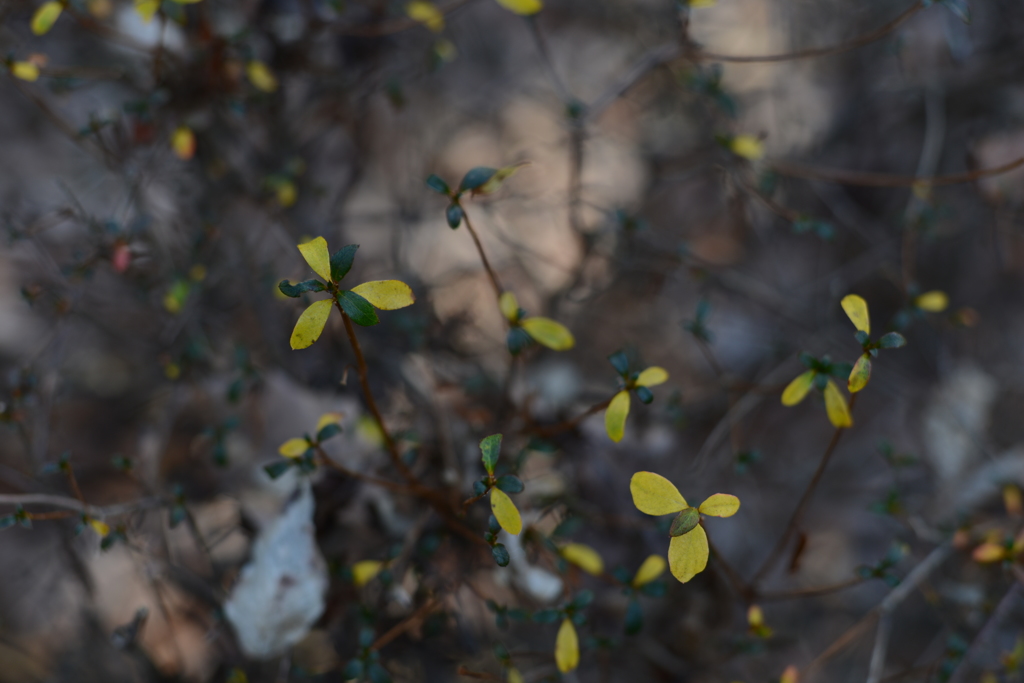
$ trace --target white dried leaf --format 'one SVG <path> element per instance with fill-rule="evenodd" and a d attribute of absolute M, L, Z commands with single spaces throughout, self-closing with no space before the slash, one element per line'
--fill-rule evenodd
<path fill-rule="evenodd" d="M 224 613 L 233 627 L 244 652 L 253 659 L 267 659 L 281 655 L 305 636 L 324 610 L 324 597 L 328 584 L 327 568 L 317 546 L 313 521 L 314 501 L 310 484 L 305 479 L 279 517 L 267 528 L 261 532 L 254 546 L 252 559 L 242 570 L 240 577 L 224 607 Z"/>

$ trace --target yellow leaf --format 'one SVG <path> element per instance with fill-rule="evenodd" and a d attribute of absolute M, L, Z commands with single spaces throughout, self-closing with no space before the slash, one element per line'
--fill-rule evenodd
<path fill-rule="evenodd" d="M 914 301 L 914 305 L 918 308 L 925 311 L 936 313 L 944 311 L 948 305 L 948 296 L 943 292 L 938 290 L 934 290 L 919 295 Z"/>
<path fill-rule="evenodd" d="M 543 9 L 543 3 L 539 0 L 495 0 L 504 8 L 514 13 L 525 16 L 535 14 Z"/>
<path fill-rule="evenodd" d="M 785 389 L 782 395 L 782 404 L 785 406 L 793 406 L 799 404 L 805 397 L 812 387 L 816 371 L 810 370 L 796 377 Z"/>
<path fill-rule="evenodd" d="M 490 501 L 492 512 L 501 527 L 510 534 L 517 535 L 522 531 L 522 520 L 519 512 L 515 505 L 507 494 L 495 487 L 491 489 Z"/>
<path fill-rule="evenodd" d="M 753 136 L 747 135 L 741 135 L 735 137 L 730 141 L 729 146 L 730 150 L 735 154 L 741 157 L 751 160 L 758 160 L 764 155 L 763 145 L 759 139 Z"/>
<path fill-rule="evenodd" d="M 316 427 L 316 432 L 318 432 L 326 426 L 332 424 L 340 424 L 345 414 L 338 412 L 329 412 L 321 416 L 318 421 Z"/>
<path fill-rule="evenodd" d="M 758 605 L 751 605 L 748 609 L 747 618 L 749 626 L 757 628 L 764 625 L 764 618 L 763 611 Z"/>
<path fill-rule="evenodd" d="M 872 362 L 867 354 L 860 356 L 854 365 L 848 379 L 848 391 L 852 394 L 861 391 L 867 384 L 870 378 L 872 367 Z"/>
<path fill-rule="evenodd" d="M 575 342 L 574 338 L 567 328 L 555 321 L 544 317 L 532 317 L 523 320 L 521 324 L 524 330 L 537 342 L 553 350 L 562 351 L 572 348 Z"/>
<path fill-rule="evenodd" d="M 664 477 L 654 473 L 640 470 L 633 475 L 630 482 L 630 489 L 635 507 L 643 513 L 656 516 L 679 512 L 689 506 L 674 484 Z"/>
<path fill-rule="evenodd" d="M 298 191 L 295 183 L 289 180 L 286 180 L 275 184 L 274 188 L 276 200 L 281 207 L 288 208 L 296 203 L 298 195 Z"/>
<path fill-rule="evenodd" d="M 562 557 L 567 561 L 579 567 L 588 573 L 595 576 L 600 576 L 604 570 L 604 565 L 601 557 L 598 552 L 591 547 L 584 544 L 576 543 L 571 543 L 562 547 L 560 550 Z"/>
<path fill-rule="evenodd" d="M 361 587 L 365 585 L 380 573 L 383 568 L 383 562 L 374 560 L 365 560 L 357 562 L 353 565 L 352 570 L 353 582 L 356 587 Z"/>
<path fill-rule="evenodd" d="M 688 4 L 692 8 L 704 8 L 711 7 L 717 4 L 717 0 L 690 0 Z"/>
<path fill-rule="evenodd" d="M 324 328 L 332 307 L 332 299 L 327 299 L 312 303 L 302 314 L 295 325 L 290 340 L 291 349 L 297 350 L 309 347 L 318 339 Z"/>
<path fill-rule="evenodd" d="M 647 387 L 659 385 L 668 380 L 669 376 L 666 370 L 660 367 L 653 366 L 646 369 L 640 373 L 635 383 L 638 386 L 642 386 Z"/>
<path fill-rule="evenodd" d="M 406 5 L 405 10 L 407 15 L 414 20 L 424 24 L 430 30 L 436 33 L 443 31 L 445 23 L 443 13 L 432 3 L 425 0 L 415 0 Z"/>
<path fill-rule="evenodd" d="M 31 20 L 31 31 L 36 35 L 42 35 L 46 33 L 50 30 L 61 14 L 64 6 L 60 1 L 52 0 L 40 6 L 35 12 Z"/>
<path fill-rule="evenodd" d="M 40 74 L 38 66 L 30 62 L 13 62 L 10 67 L 11 72 L 14 77 L 25 81 L 32 82 L 37 80 Z"/>
<path fill-rule="evenodd" d="M 578 636 L 575 627 L 570 619 L 564 619 L 557 634 L 555 648 L 555 659 L 557 667 L 561 673 L 565 674 L 577 668 L 579 661 L 579 651 Z"/>
<path fill-rule="evenodd" d="M 630 396 L 628 390 L 622 390 L 614 396 L 605 412 L 605 423 L 606 431 L 610 439 L 618 443 L 623 438 L 625 425 L 630 406 Z"/>
<path fill-rule="evenodd" d="M 411 305 L 415 302 L 415 298 L 410 287 L 403 282 L 396 280 L 382 280 L 366 282 L 355 287 L 351 290 L 364 298 L 372 305 L 381 310 L 397 310 Z"/>
<path fill-rule="evenodd" d="M 499 299 L 499 307 L 502 313 L 510 322 L 515 323 L 518 319 L 518 315 L 519 307 L 518 302 L 514 294 L 510 290 L 502 293 Z"/>
<path fill-rule="evenodd" d="M 331 282 L 330 257 L 326 240 L 322 237 L 318 237 L 308 242 L 297 245 L 298 248 L 303 257 L 312 270 L 327 282 Z"/>
<path fill-rule="evenodd" d="M 181 160 L 189 160 L 194 156 L 196 145 L 195 135 L 191 129 L 186 126 L 178 126 L 172 134 L 171 145 L 175 153 Z"/>
<path fill-rule="evenodd" d="M 373 446 L 380 447 L 385 445 L 384 435 L 380 428 L 380 426 L 372 416 L 368 415 L 364 415 L 357 420 L 356 429 L 356 434 L 365 442 Z"/>
<path fill-rule="evenodd" d="M 837 428 L 848 428 L 852 426 L 852 420 L 847 403 L 845 398 L 832 380 L 828 380 L 824 393 L 826 409 L 829 419 L 833 426 Z"/>
<path fill-rule="evenodd" d="M 107 536 L 110 532 L 110 528 L 108 524 L 100 520 L 94 519 L 89 519 L 88 522 L 89 526 L 102 538 Z"/>
<path fill-rule="evenodd" d="M 740 506 L 740 499 L 734 495 L 718 493 L 709 497 L 698 507 L 698 511 L 702 514 L 719 517 L 731 517 L 737 512 Z"/>
<path fill-rule="evenodd" d="M 308 441 L 304 438 L 297 437 L 288 440 L 281 445 L 278 451 L 280 455 L 290 458 L 299 458 L 308 450 L 310 446 Z"/>
<path fill-rule="evenodd" d="M 799 673 L 797 667 L 794 665 L 789 665 L 783 672 L 779 680 L 779 683 L 799 683 Z"/>
<path fill-rule="evenodd" d="M 149 23 L 158 10 L 160 5 L 160 0 L 135 0 L 134 6 L 136 11 L 145 23 Z"/>
<path fill-rule="evenodd" d="M 650 555 L 644 561 L 636 573 L 632 581 L 633 587 L 640 587 L 656 579 L 663 573 L 667 566 L 665 559 L 659 555 Z"/>
<path fill-rule="evenodd" d="M 277 79 L 267 65 L 260 61 L 256 60 L 252 60 L 247 63 L 246 68 L 247 77 L 254 87 L 266 93 L 273 93 L 278 87 Z"/>
<path fill-rule="evenodd" d="M 842 307 L 857 330 L 870 334 L 870 321 L 867 303 L 863 298 L 857 295 L 851 294 L 844 297 L 841 301 Z"/>
<path fill-rule="evenodd" d="M 972 558 L 977 562 L 982 563 L 991 563 L 1003 560 L 1006 556 L 1006 549 L 1002 543 L 987 542 L 976 547 L 972 554 Z"/>
<path fill-rule="evenodd" d="M 517 669 L 513 667 L 508 670 L 507 679 L 507 683 L 524 683 L 524 679 L 520 673 Z"/>
<path fill-rule="evenodd" d="M 670 570 L 674 577 L 682 583 L 686 583 L 706 568 L 709 555 L 709 548 L 706 534 L 702 526 L 698 525 L 689 532 L 671 539 L 668 554 Z"/>
<path fill-rule="evenodd" d="M 1015 484 L 1008 484 L 1003 487 L 1003 499 L 1006 510 L 1009 515 L 1018 516 L 1024 511 L 1024 501 L 1020 490 Z"/>
<path fill-rule="evenodd" d="M 515 165 L 503 167 L 497 170 L 485 184 L 473 191 L 473 194 L 489 194 L 497 190 L 503 182 L 513 175 L 521 168 L 529 164 L 529 162 L 522 162 Z"/>

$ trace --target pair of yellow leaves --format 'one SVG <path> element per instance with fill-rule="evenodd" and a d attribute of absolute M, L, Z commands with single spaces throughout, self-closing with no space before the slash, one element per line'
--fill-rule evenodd
<path fill-rule="evenodd" d="M 300 437 L 296 437 L 288 440 L 281 445 L 278 450 L 279 454 L 290 459 L 296 459 L 302 457 L 311 445 L 308 439 Z M 318 420 L 314 434 L 318 434 L 324 427 L 332 424 L 336 424 L 340 425 L 343 418 L 343 413 L 332 412 L 322 415 Z"/>
<path fill-rule="evenodd" d="M 759 138 L 749 135 L 741 135 L 733 137 L 729 141 L 729 149 L 736 155 L 752 161 L 761 159 L 764 155 L 764 146 Z M 693 2 L 690 6 L 695 6 Z"/>
<path fill-rule="evenodd" d="M 640 511 L 650 515 L 657 516 L 682 512 L 690 507 L 679 491 L 670 481 L 658 474 L 642 471 L 634 474 L 629 484 L 634 504 Z M 706 568 L 709 555 L 709 548 L 706 533 L 701 525 L 697 524 L 689 532 L 671 538 L 668 554 L 670 572 L 682 583 L 687 582 Z M 735 495 L 717 493 L 709 497 L 696 508 L 699 514 L 720 517 L 730 517 L 738 511 L 741 502 Z"/>
<path fill-rule="evenodd" d="M 618 392 L 612 399 L 605 412 L 605 428 L 609 438 L 615 442 L 620 442 L 624 435 L 624 430 L 631 404 L 630 390 L 635 387 L 649 387 L 661 384 L 668 380 L 669 375 L 662 367 L 652 366 L 641 372 L 631 386 Z"/>
<path fill-rule="evenodd" d="M 835 428 L 849 428 L 852 424 L 852 418 L 845 398 L 833 381 L 829 379 L 825 385 L 824 394 L 827 416 Z M 814 370 L 809 370 L 796 378 L 787 386 L 782 395 L 782 404 L 788 407 L 797 405 L 803 400 L 812 388 L 818 372 Z"/>
<path fill-rule="evenodd" d="M 566 327 L 555 321 L 545 317 L 536 316 L 520 319 L 518 300 L 512 292 L 506 291 L 499 298 L 499 308 L 511 325 L 521 327 L 532 338 L 538 343 L 553 350 L 560 351 L 571 349 L 575 343 L 574 337 Z"/>
<path fill-rule="evenodd" d="M 371 305 L 380 310 L 397 310 L 413 304 L 415 300 L 412 290 L 407 284 L 396 280 L 384 280 L 367 282 L 353 288 L 351 291 L 366 299 Z M 321 335 L 334 303 L 334 298 L 314 302 L 301 314 L 293 330 L 290 340 L 291 348 L 295 350 L 306 348 L 312 345 Z M 322 236 L 311 241 L 297 246 L 304 259 L 313 271 L 327 282 L 332 282 L 331 275 L 330 256 L 326 241 Z"/>
<path fill-rule="evenodd" d="M 39 77 L 40 73 L 39 66 L 35 63 L 31 61 L 10 62 L 10 73 L 16 78 L 29 82 L 35 82 Z"/>

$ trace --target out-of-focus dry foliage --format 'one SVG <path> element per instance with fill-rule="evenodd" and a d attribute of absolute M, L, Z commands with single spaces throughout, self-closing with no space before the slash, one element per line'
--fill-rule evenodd
<path fill-rule="evenodd" d="M 493 0 L 440 3 L 204 0 L 193 4 L 71 0 L 43 36 L 29 27 L 39 4 L 2 0 L 0 13 L 0 357 L 0 555 L 0 681 L 341 681 L 362 670 L 375 681 L 539 680 L 620 681 L 1020 681 L 1024 664 L 1020 486 L 1024 488 L 1024 310 L 1022 299 L 1024 171 L 1011 169 L 1024 154 L 1024 9 L 1009 0 L 912 4 L 721 0 L 689 7 L 666 0 L 550 0 L 539 13 L 521 17 Z M 288 337 L 303 305 L 280 295 L 277 282 L 311 277 L 295 245 L 323 235 L 333 249 L 359 243 L 352 281 L 400 279 L 412 286 L 417 302 L 356 331 L 396 458 L 390 458 L 359 381 L 362 369 L 337 314 L 313 347 L 292 352 Z M 668 525 L 636 511 L 629 478 L 644 469 L 665 476 L 694 502 L 726 490 L 744 502 L 731 520 L 707 519 L 711 564 L 685 585 L 641 562 L 668 548 Z M 880 353 L 846 430 L 830 426 L 817 390 L 796 408 L 780 405 L 782 389 L 802 371 L 800 352 L 851 363 L 863 352 L 838 302 L 852 292 L 869 302 L 874 337 L 897 328 L 908 346 Z M 497 472 L 519 475 L 523 534 L 499 536 L 511 562 L 499 568 L 486 542 L 489 507 L 472 485 L 485 475 L 477 443 L 495 432 L 505 435 Z M 559 354 L 535 345 L 511 361 L 492 277 L 528 312 L 566 324 L 577 343 Z M 423 183 L 433 173 L 455 186 L 468 169 L 528 163 L 493 193 L 461 201 L 493 269 L 486 271 L 467 226 L 448 229 L 445 200 Z M 301 567 L 278 585 L 306 589 L 312 615 L 246 601 L 244 564 L 265 562 L 257 537 Z M 655 365 L 669 372 L 648 406 L 634 396 L 621 442 L 608 439 L 602 412 L 619 388 L 608 356 L 621 349 L 634 371 Z M 265 474 L 284 441 L 312 433 L 323 413 L 339 413 L 343 432 L 323 444 L 313 473 Z M 240 630 L 263 619 L 288 621 L 256 636 L 288 644 L 255 657 Z M 580 653 L 574 672 L 568 629 L 574 615 Z M 324 571 L 330 579 L 321 615 L 316 614 Z"/>

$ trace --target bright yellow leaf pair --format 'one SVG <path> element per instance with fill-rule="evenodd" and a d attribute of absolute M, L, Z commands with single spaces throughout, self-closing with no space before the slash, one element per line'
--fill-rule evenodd
<path fill-rule="evenodd" d="M 307 438 L 301 437 L 296 437 L 288 440 L 281 445 L 278 450 L 279 454 L 290 459 L 297 459 L 302 457 L 314 444 Z M 321 416 L 318 421 L 315 432 L 318 436 L 323 428 L 329 425 L 339 425 L 332 431 L 336 434 L 339 430 L 341 421 L 344 417 L 342 413 L 332 412 Z"/>
<path fill-rule="evenodd" d="M 641 372 L 638 377 L 625 388 L 617 393 L 612 399 L 605 412 L 605 428 L 609 438 L 615 442 L 620 442 L 624 435 L 625 424 L 629 413 L 631 402 L 630 391 L 638 387 L 649 387 L 658 385 L 667 381 L 669 376 L 666 370 L 660 367 L 652 366 Z"/>
<path fill-rule="evenodd" d="M 676 487 L 670 481 L 658 474 L 642 471 L 634 474 L 630 483 L 632 498 L 637 509 L 646 514 L 657 516 L 680 513 L 673 525 L 672 533 L 676 533 L 677 523 L 689 520 L 688 528 L 671 538 L 668 554 L 670 572 L 682 583 L 687 582 L 706 568 L 709 555 L 709 548 L 706 533 L 699 522 L 699 515 L 730 517 L 738 511 L 741 501 L 731 494 L 713 494 L 696 508 L 691 508 Z"/>
<path fill-rule="evenodd" d="M 555 652 L 555 659 L 558 670 L 564 674 L 577 669 L 579 662 L 579 646 L 578 635 L 574 625 L 570 619 L 566 618 L 562 622 L 556 637 Z"/>
<path fill-rule="evenodd" d="M 326 285 L 313 281 L 291 285 L 285 281 L 278 287 L 289 296 L 298 296 L 305 291 L 330 291 L 332 298 L 314 302 L 300 315 L 290 339 L 291 348 L 296 350 L 306 348 L 313 344 L 321 335 L 332 308 L 336 304 L 356 323 L 362 325 L 376 324 L 378 320 L 372 308 L 383 310 L 396 310 L 413 304 L 415 300 L 412 290 L 407 284 L 396 280 L 370 281 L 357 286 L 348 291 L 339 289 L 336 283 L 348 272 L 355 250 L 355 245 L 341 249 L 333 258 L 329 253 L 326 240 L 321 236 L 309 242 L 298 245 L 298 249 L 312 270 L 326 281 Z"/>
<path fill-rule="evenodd" d="M 566 327 L 555 321 L 545 317 L 537 316 L 522 318 L 517 299 L 512 292 L 507 291 L 502 293 L 499 299 L 499 308 L 513 328 L 520 328 L 536 342 L 555 351 L 564 351 L 572 348 L 575 343 L 574 337 Z"/>
<path fill-rule="evenodd" d="M 833 426 L 837 428 L 848 428 L 852 426 L 852 418 L 845 398 L 830 378 L 825 385 L 824 394 L 827 415 Z M 813 386 L 815 379 L 819 373 L 814 370 L 808 370 L 797 377 L 786 387 L 782 395 L 782 404 L 788 407 L 794 406 L 802 402 Z"/>
<path fill-rule="evenodd" d="M 764 154 L 764 150 L 763 143 L 756 137 L 749 135 L 741 135 L 733 137 L 729 141 L 729 149 L 736 155 L 749 160 L 758 160 L 762 158 Z"/>
<path fill-rule="evenodd" d="M 559 551 L 561 555 L 566 561 L 579 567 L 591 575 L 598 576 L 602 575 L 604 571 L 604 565 L 603 560 L 599 553 L 594 549 L 587 545 L 579 543 L 570 543 L 561 547 Z"/>

